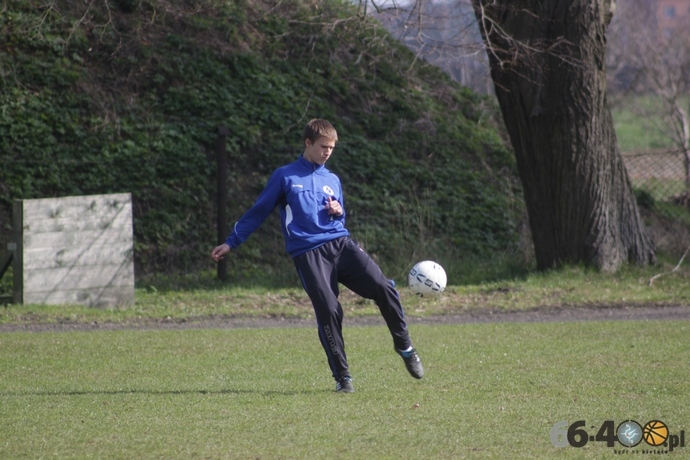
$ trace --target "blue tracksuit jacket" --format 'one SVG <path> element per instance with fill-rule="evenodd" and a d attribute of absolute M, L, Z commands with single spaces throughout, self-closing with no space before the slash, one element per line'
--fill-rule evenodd
<path fill-rule="evenodd" d="M 324 166 L 311 163 L 300 156 L 296 161 L 275 170 L 255 203 L 236 223 L 232 232 L 225 242 L 233 249 L 242 244 L 263 222 L 270 214 L 275 207 L 279 207 L 282 228 L 287 251 L 293 258 L 335 239 L 350 235 L 345 226 L 345 211 L 343 194 L 339 178 Z M 341 216 L 331 216 L 325 208 L 329 196 L 341 204 L 343 211 Z"/>

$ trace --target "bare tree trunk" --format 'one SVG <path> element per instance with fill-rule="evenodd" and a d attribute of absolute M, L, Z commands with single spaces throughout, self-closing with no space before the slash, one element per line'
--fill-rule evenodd
<path fill-rule="evenodd" d="M 605 32 L 616 4 L 609 0 L 472 0 L 487 50 L 496 93 L 515 153 L 519 172 L 523 186 L 538 267 L 545 269 L 568 263 L 584 262 L 606 271 L 615 271 L 626 261 L 643 264 L 655 262 L 655 247 L 645 230 L 617 143 L 612 119 L 606 97 L 606 77 L 604 68 Z"/>
<path fill-rule="evenodd" d="M 681 128 L 681 147 L 684 155 L 685 175 L 685 179 L 686 189 L 690 190 L 690 121 L 686 112 L 681 106 L 677 107 L 679 121 Z"/>

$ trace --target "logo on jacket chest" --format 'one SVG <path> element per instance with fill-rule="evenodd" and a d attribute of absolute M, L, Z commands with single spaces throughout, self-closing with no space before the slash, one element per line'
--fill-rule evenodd
<path fill-rule="evenodd" d="M 328 195 L 335 195 L 334 191 L 333 190 L 330 186 L 326 185 L 324 185 L 322 189 L 324 193 L 325 193 Z"/>

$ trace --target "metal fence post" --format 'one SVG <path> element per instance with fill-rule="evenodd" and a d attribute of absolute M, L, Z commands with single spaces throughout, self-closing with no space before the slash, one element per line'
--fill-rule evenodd
<path fill-rule="evenodd" d="M 228 197 L 227 192 L 228 168 L 228 161 L 226 151 L 226 141 L 229 134 L 229 129 L 225 126 L 219 126 L 216 148 L 217 176 L 217 211 L 218 215 L 217 226 L 217 237 L 219 244 L 224 242 L 228 235 L 227 212 Z M 223 281 L 227 281 L 227 259 L 223 258 L 217 264 L 217 278 Z"/>

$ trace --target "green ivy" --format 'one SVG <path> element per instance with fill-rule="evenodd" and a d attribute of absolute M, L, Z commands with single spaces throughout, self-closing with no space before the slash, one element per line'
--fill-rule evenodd
<path fill-rule="evenodd" d="M 0 212 L 7 214 L 14 199 L 131 191 L 134 205 L 135 257 L 137 273 L 207 269 L 212 265 L 207 254 L 215 242 L 215 151 L 218 126 L 228 126 L 230 220 L 236 219 L 251 205 L 273 169 L 298 157 L 302 125 L 312 117 L 328 118 L 336 125 L 341 139 L 329 167 L 340 175 L 345 185 L 349 228 L 386 267 L 403 267 L 424 255 L 442 260 L 509 250 L 517 244 L 517 210 L 522 208 L 514 163 L 493 126 L 481 122 L 492 115 L 485 99 L 454 83 L 435 68 L 419 62 L 410 70 L 414 57 L 370 19 L 357 18 L 351 5 L 336 0 L 319 3 L 319 8 L 297 0 L 275 3 L 271 13 L 254 9 L 248 2 L 201 0 L 172 3 L 164 0 L 81 2 L 8 1 L 0 16 L 0 163 Z M 263 226 L 238 254 L 235 279 L 284 266 L 285 256 L 277 221 Z"/>

